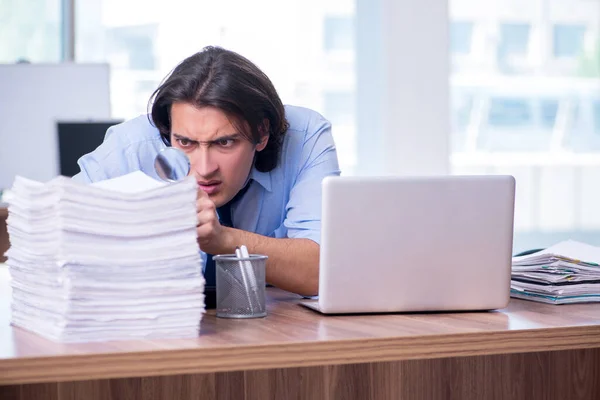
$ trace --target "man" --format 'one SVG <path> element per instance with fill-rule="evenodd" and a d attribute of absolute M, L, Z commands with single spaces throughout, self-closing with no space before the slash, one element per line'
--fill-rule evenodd
<path fill-rule="evenodd" d="M 200 249 L 208 254 L 205 273 L 208 286 L 214 286 L 214 266 L 212 255 L 233 253 L 237 245 L 247 245 L 249 252 L 268 255 L 266 282 L 283 289 L 306 296 L 317 294 L 321 211 L 321 180 L 327 176 L 340 174 L 330 123 L 317 113 L 307 109 L 283 105 L 269 78 L 247 59 L 233 52 L 213 47 L 208 47 L 180 63 L 154 93 L 151 114 L 142 116 L 110 128 L 101 146 L 78 161 L 82 171 L 72 179 L 84 182 L 95 182 L 139 170 L 156 177 L 153 158 L 165 146 L 177 147 L 187 154 L 200 190 L 197 202 L 198 225 L 197 230 Z"/>

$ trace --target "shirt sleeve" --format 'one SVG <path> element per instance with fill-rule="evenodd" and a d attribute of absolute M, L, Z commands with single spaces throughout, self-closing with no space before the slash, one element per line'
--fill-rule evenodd
<path fill-rule="evenodd" d="M 93 151 L 79 158 L 78 163 L 80 168 L 80 172 L 71 178 L 74 180 L 83 183 L 91 183 L 100 181 L 120 175 L 119 171 L 125 169 L 126 165 L 121 165 L 126 161 L 123 156 L 124 150 L 123 148 L 124 144 L 119 139 L 119 135 L 114 135 L 114 127 L 110 127 L 107 131 L 104 141 Z"/>
<path fill-rule="evenodd" d="M 324 177 L 340 175 L 337 153 L 332 134 L 330 122 L 321 117 L 316 122 L 313 128 L 307 130 L 301 155 L 297 177 L 291 189 L 289 200 L 286 207 L 286 217 L 283 224 L 287 229 L 287 238 L 308 238 L 320 245 L 321 221 L 321 185 Z"/>
<path fill-rule="evenodd" d="M 83 183 L 93 183 L 121 176 L 140 169 L 144 166 L 153 165 L 154 154 L 160 146 L 157 139 L 148 132 L 133 123 L 129 125 L 116 125 L 108 129 L 104 141 L 93 151 L 81 157 L 78 162 L 81 171 L 71 179 Z"/>

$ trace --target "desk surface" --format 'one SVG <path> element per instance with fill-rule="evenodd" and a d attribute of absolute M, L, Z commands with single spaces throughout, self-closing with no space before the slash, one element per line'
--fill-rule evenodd
<path fill-rule="evenodd" d="M 591 304 L 554 306 L 513 299 L 506 309 L 490 312 L 369 315 L 353 316 L 322 316 L 297 304 L 298 296 L 274 289 L 268 289 L 268 315 L 265 319 L 233 320 L 216 318 L 212 310 L 203 317 L 199 338 L 184 340 L 158 340 L 72 344 L 62 344 L 49 341 L 31 333 L 9 325 L 9 306 L 8 271 L 0 266 L 0 385 L 24 383 L 213 372 L 417 359 L 600 347 L 600 305 Z"/>

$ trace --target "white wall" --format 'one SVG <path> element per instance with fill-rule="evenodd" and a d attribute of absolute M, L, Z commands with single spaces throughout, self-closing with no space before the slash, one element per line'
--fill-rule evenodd
<path fill-rule="evenodd" d="M 449 142 L 450 138 L 449 107 L 449 34 L 448 5 L 446 0 L 357 0 L 357 78 L 358 174 L 426 175 L 449 174 Z"/>
<path fill-rule="evenodd" d="M 110 120 L 109 69 L 107 64 L 16 64 L 14 65 L 0 65 L 0 188 L 9 188 L 17 175 L 41 181 L 46 181 L 56 176 L 59 170 L 58 147 L 55 122 L 59 120 Z"/>

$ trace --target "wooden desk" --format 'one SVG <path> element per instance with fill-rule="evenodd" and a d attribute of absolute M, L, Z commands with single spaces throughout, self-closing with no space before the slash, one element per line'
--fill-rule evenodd
<path fill-rule="evenodd" d="M 5 281 L 0 292 L 0 399 L 87 399 L 313 399 L 600 399 L 600 305 L 553 306 L 513 300 L 508 308 L 498 312 L 431 314 L 347 316 L 325 317 L 297 305 L 297 297 L 278 290 L 269 290 L 268 316 L 264 319 L 246 320 L 217 319 L 211 311 L 204 317 L 200 337 L 192 340 L 160 340 L 69 345 L 54 343 L 22 330 L 8 326 L 8 295 Z"/>

